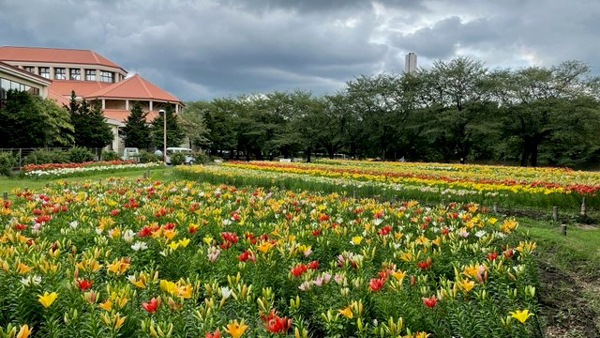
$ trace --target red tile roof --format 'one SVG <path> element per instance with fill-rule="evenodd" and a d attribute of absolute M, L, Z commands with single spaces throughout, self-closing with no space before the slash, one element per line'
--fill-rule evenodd
<path fill-rule="evenodd" d="M 51 89 L 48 89 L 48 94 L 47 98 L 50 99 L 54 100 L 59 106 L 68 105 L 70 102 L 71 101 L 64 96 L 59 93 L 56 92 Z"/>
<path fill-rule="evenodd" d="M 112 119 L 125 123 L 126 120 L 130 113 L 130 111 L 129 110 L 121 109 L 104 109 L 103 111 L 105 116 Z M 146 121 L 149 122 L 153 121 L 158 115 L 160 113 L 157 111 L 150 111 L 146 116 Z"/>
<path fill-rule="evenodd" d="M 113 83 L 94 81 L 63 80 L 53 80 L 49 88 L 59 94 L 70 98 L 71 91 L 75 91 L 76 95 L 80 97 L 87 97 L 88 95 L 113 85 Z"/>
<path fill-rule="evenodd" d="M 140 99 L 145 100 L 152 99 L 161 101 L 176 102 L 181 102 L 178 98 L 158 87 L 142 77 L 138 74 L 135 75 L 113 84 L 96 92 L 86 95 L 86 98 L 109 98 L 132 99 Z"/>
<path fill-rule="evenodd" d="M 0 60 L 10 61 L 31 62 L 69 63 L 72 64 L 84 64 L 99 65 L 123 69 L 122 67 L 110 61 L 94 51 L 87 49 L 54 48 L 44 47 L 12 46 L 0 46 Z"/>

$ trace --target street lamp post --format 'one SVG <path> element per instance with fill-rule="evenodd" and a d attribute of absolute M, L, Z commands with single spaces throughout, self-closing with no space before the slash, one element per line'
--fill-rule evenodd
<path fill-rule="evenodd" d="M 166 158 L 167 138 L 166 119 L 166 112 L 164 109 L 160 109 L 162 110 L 159 110 L 159 114 L 163 113 L 163 162 L 166 166 Z"/>

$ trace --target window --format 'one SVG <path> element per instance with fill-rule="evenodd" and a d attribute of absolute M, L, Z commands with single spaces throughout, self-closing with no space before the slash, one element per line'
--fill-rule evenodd
<path fill-rule="evenodd" d="M 6 95 L 8 90 L 10 90 L 10 81 L 2 78 L 0 78 L 0 99 L 6 99 Z"/>
<path fill-rule="evenodd" d="M 77 68 L 71 68 L 70 71 L 70 80 L 81 80 L 81 70 Z"/>
<path fill-rule="evenodd" d="M 86 69 L 85 72 L 85 80 L 88 81 L 95 81 L 96 79 L 96 70 L 90 69 Z"/>
<path fill-rule="evenodd" d="M 105 71 L 101 71 L 100 80 L 103 82 L 114 82 L 114 73 L 112 72 Z"/>
<path fill-rule="evenodd" d="M 24 66 L 24 70 L 31 73 L 35 73 L 35 67 L 31 66 Z"/>
<path fill-rule="evenodd" d="M 55 74 L 54 78 L 58 80 L 65 80 L 66 78 L 66 69 L 64 68 L 55 68 Z"/>
<path fill-rule="evenodd" d="M 8 90 L 26 91 L 30 93 L 35 95 L 39 95 L 39 89 L 13 81 L 2 78 L 0 78 L 0 99 L 6 99 Z"/>
<path fill-rule="evenodd" d="M 39 75 L 47 79 L 51 78 L 50 77 L 50 72 L 48 67 L 40 67 L 39 70 Z"/>

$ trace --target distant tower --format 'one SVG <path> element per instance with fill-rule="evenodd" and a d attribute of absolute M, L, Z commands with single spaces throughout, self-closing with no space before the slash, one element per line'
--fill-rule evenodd
<path fill-rule="evenodd" d="M 411 52 L 405 55 L 405 73 L 414 73 L 417 69 L 417 55 L 413 52 Z"/>

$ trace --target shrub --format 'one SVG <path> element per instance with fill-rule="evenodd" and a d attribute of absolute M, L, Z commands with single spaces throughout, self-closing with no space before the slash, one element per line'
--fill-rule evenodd
<path fill-rule="evenodd" d="M 102 160 L 106 161 L 110 161 L 119 160 L 120 158 L 118 154 L 116 152 L 112 151 L 104 151 L 102 154 Z"/>
<path fill-rule="evenodd" d="M 33 164 L 56 163 L 62 163 L 69 162 L 69 156 L 66 151 L 58 150 L 48 150 L 40 149 L 34 151 L 28 155 L 23 159 L 23 164 Z"/>
<path fill-rule="evenodd" d="M 11 176 L 12 170 L 16 164 L 16 160 L 12 153 L 6 152 L 1 152 L 0 155 L 0 175 L 9 176 Z"/>
<path fill-rule="evenodd" d="M 173 165 L 180 165 L 185 163 L 186 155 L 187 154 L 181 153 L 173 153 L 170 157 L 170 164 Z"/>
<path fill-rule="evenodd" d="M 69 161 L 71 162 L 78 163 L 92 161 L 94 160 L 94 154 L 89 150 L 85 148 L 81 147 L 75 147 L 70 149 L 67 153 L 68 153 Z"/>
<path fill-rule="evenodd" d="M 204 151 L 200 151 L 194 154 L 194 163 L 199 164 L 206 164 L 210 162 L 211 161 L 211 157 L 205 152 Z"/>
<path fill-rule="evenodd" d="M 141 163 L 158 162 L 162 161 L 162 157 L 146 151 L 145 150 L 141 150 L 138 156 L 140 164 Z"/>

